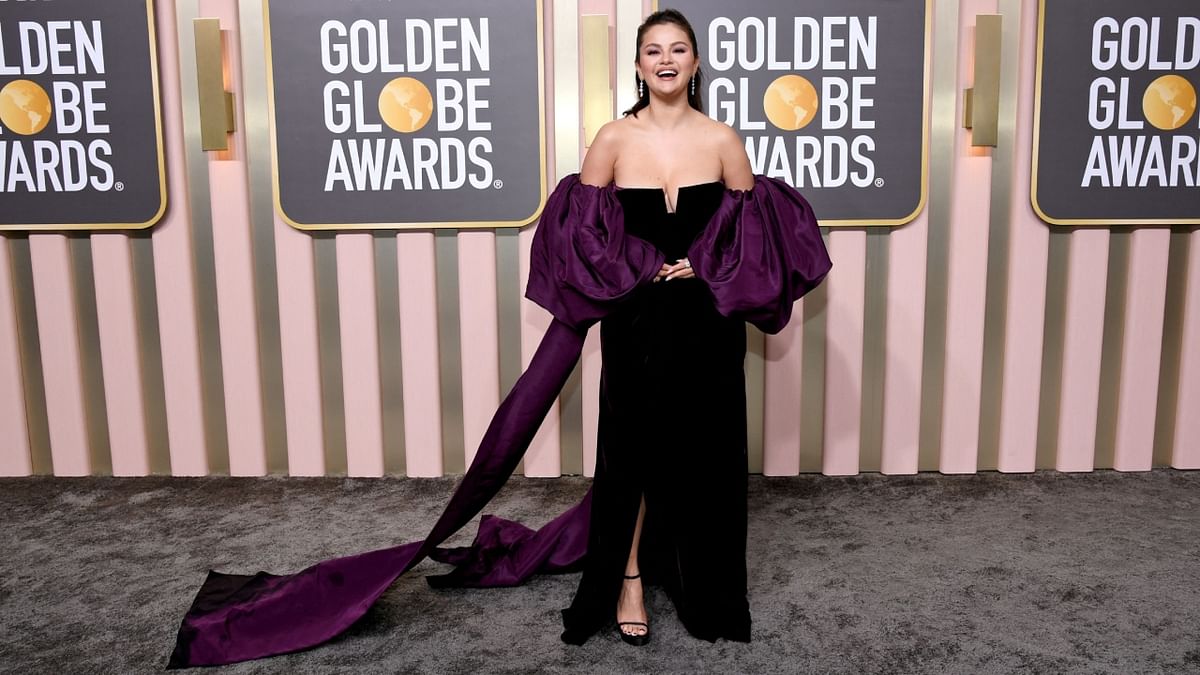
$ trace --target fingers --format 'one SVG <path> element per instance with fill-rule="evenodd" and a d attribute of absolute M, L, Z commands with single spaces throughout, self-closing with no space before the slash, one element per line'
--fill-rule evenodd
<path fill-rule="evenodd" d="M 665 277 L 665 280 L 695 278 L 694 272 L 691 267 L 690 262 L 687 258 L 680 258 L 675 265 L 671 266 Z"/>

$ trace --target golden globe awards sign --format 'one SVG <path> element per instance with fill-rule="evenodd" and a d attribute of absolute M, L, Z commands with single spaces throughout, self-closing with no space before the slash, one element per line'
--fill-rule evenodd
<path fill-rule="evenodd" d="M 685 14 L 696 32 L 706 82 L 704 97 L 708 115 L 732 126 L 744 137 L 753 172 L 785 180 L 809 198 L 823 225 L 898 225 L 913 219 L 923 206 L 926 188 L 927 84 L 925 76 L 929 27 L 928 0 L 812 0 L 802 3 L 786 0 L 752 0 L 735 4 L 721 0 L 679 0 L 672 5 Z"/>
<path fill-rule="evenodd" d="M 0 230 L 136 229 L 152 226 L 165 210 L 166 196 L 152 8 L 149 0 L 0 0 L 0 205 Z"/>
<path fill-rule="evenodd" d="M 300 229 L 339 229 L 521 226 L 537 217 L 545 198 L 542 74 L 541 7 L 539 0 L 274 0 L 266 3 L 277 208 L 286 221 Z"/>
<path fill-rule="evenodd" d="M 1077 225 L 1200 223 L 1200 117 L 1197 113 L 1197 89 L 1200 85 L 1200 5 L 1194 0 L 1092 0 L 1078 2 L 1043 0 L 1041 7 L 1032 199 L 1034 209 L 1049 223 Z"/>

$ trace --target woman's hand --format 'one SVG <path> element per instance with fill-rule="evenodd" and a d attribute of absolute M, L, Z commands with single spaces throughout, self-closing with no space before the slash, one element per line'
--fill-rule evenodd
<path fill-rule="evenodd" d="M 695 278 L 694 272 L 691 267 L 690 261 L 686 258 L 681 258 L 673 265 L 663 264 L 655 277 L 654 282 L 676 279 Z"/>

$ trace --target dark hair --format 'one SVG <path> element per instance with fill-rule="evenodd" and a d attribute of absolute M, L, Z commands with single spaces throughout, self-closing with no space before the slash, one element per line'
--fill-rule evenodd
<path fill-rule="evenodd" d="M 639 27 L 637 32 L 635 61 L 639 59 L 645 32 L 652 26 L 664 24 L 675 24 L 685 32 L 689 38 L 694 55 L 698 60 L 699 56 L 697 41 L 693 28 L 683 14 L 673 9 L 665 9 L 650 14 Z M 703 100 L 703 71 L 698 66 L 695 77 L 695 94 L 689 90 L 688 102 L 691 107 L 703 113 L 704 109 Z M 638 112 L 648 106 L 650 94 L 648 88 L 632 107 L 622 114 L 626 116 L 631 115 L 636 117 Z M 633 85 L 636 91 L 638 78 L 635 73 L 635 81 Z"/>

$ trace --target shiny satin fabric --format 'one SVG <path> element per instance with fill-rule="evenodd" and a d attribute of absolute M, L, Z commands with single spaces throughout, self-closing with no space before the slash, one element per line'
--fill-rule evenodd
<path fill-rule="evenodd" d="M 428 579 L 435 586 L 509 586 L 523 583 L 531 574 L 575 570 L 586 552 L 590 496 L 537 531 L 511 521 L 485 515 L 473 546 L 453 549 L 436 548 L 480 512 L 510 477 L 578 360 L 588 328 L 620 303 L 635 288 L 654 279 L 664 256 L 648 243 L 625 233 L 621 207 L 612 185 L 603 188 L 581 184 L 576 174 L 563 178 L 548 200 L 533 241 L 527 297 L 548 310 L 555 317 L 524 374 L 498 408 L 471 465 L 445 509 L 424 540 L 320 562 L 292 575 L 233 575 L 210 571 L 182 622 L 168 668 L 224 664 L 307 649 L 333 638 L 359 619 L 399 576 L 428 556 L 457 566 L 448 574 Z M 716 214 L 688 252 L 697 276 L 709 286 L 717 307 L 723 314 L 749 320 L 770 333 L 785 326 L 794 300 L 821 281 L 831 266 L 808 202 L 783 182 L 759 177 L 751 191 L 726 191 Z"/>

